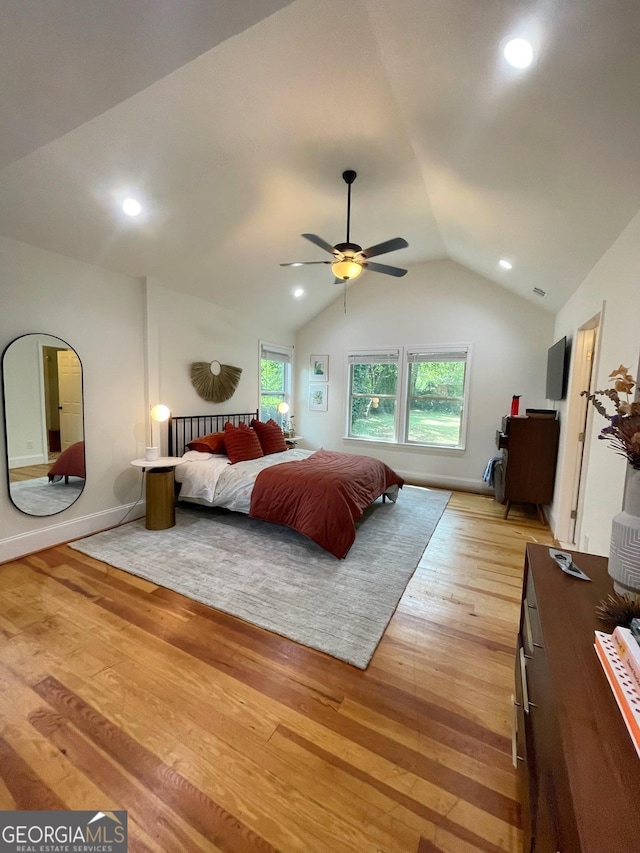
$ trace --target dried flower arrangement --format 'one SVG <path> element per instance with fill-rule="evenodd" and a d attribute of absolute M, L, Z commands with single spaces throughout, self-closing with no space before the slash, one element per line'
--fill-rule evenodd
<path fill-rule="evenodd" d="M 615 452 L 625 457 L 634 469 L 640 469 L 640 401 L 631 401 L 629 396 L 636 383 L 626 367 L 622 364 L 610 374 L 609 378 L 614 380 L 613 387 L 591 393 L 582 390 L 581 395 L 587 397 L 592 403 L 598 412 L 609 421 L 609 425 L 602 429 L 598 438 L 609 441 Z M 613 402 L 615 409 L 615 413 L 610 415 L 597 397 L 605 397 Z M 627 399 L 621 399 L 620 394 L 625 394 Z"/>

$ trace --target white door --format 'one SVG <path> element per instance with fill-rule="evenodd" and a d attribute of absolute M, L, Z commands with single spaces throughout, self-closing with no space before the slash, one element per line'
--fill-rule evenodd
<path fill-rule="evenodd" d="M 61 449 L 63 451 L 76 442 L 83 440 L 82 372 L 79 358 L 73 350 L 61 350 L 57 352 L 58 370 L 59 398 Z"/>

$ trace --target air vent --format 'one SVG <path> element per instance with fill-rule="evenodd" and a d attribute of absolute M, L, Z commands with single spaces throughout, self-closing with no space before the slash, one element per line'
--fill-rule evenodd
<path fill-rule="evenodd" d="M 533 293 L 542 298 L 546 297 L 547 293 L 545 291 L 540 288 L 536 287 L 533 288 Z"/>

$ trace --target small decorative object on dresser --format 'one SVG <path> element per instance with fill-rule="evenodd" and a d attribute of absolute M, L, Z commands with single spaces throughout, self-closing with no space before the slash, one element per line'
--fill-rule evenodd
<path fill-rule="evenodd" d="M 614 593 L 608 595 L 606 600 L 602 600 L 598 605 L 596 612 L 598 617 L 602 622 L 618 626 L 629 627 L 636 618 L 640 617 L 640 601 L 636 595 Z"/>
<path fill-rule="evenodd" d="M 626 367 L 622 364 L 608 376 L 614 380 L 613 387 L 591 393 L 585 391 L 581 392 L 610 423 L 600 431 L 599 439 L 608 441 L 616 453 L 625 457 L 628 462 L 622 511 L 613 518 L 608 571 L 613 580 L 615 592 L 640 595 L 640 401 L 632 401 L 629 396 L 636 383 Z M 599 395 L 608 398 L 615 406 L 615 414 L 609 415 L 604 405 L 598 399 Z M 625 399 L 621 399 L 620 394 L 625 394 Z"/>
<path fill-rule="evenodd" d="M 613 580 L 615 592 L 633 594 L 640 600 L 640 470 L 628 466 L 626 477 L 622 511 L 612 518 L 612 528 L 609 561 L 609 573 Z"/>

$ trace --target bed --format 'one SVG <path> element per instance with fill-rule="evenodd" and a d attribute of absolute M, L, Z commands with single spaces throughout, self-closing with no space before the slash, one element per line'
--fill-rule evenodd
<path fill-rule="evenodd" d="M 311 451 L 300 448 L 287 449 L 281 431 L 274 423 L 260 424 L 257 412 L 222 415 L 172 417 L 169 422 L 169 455 L 182 457 L 184 461 L 175 468 L 176 481 L 179 486 L 178 500 L 213 507 L 220 507 L 289 527 L 308 537 L 339 559 L 346 556 L 356 537 L 355 522 L 369 505 L 379 498 L 395 500 L 405 482 L 388 465 L 372 457 L 323 450 Z M 269 426 L 268 438 L 273 438 L 273 443 L 261 441 L 265 451 L 279 445 L 283 450 L 262 453 L 252 458 L 235 460 L 230 442 L 237 433 L 253 432 L 252 421 L 263 440 L 263 427 Z M 227 437 L 229 457 L 223 452 L 209 452 L 196 439 L 205 436 L 212 442 L 209 446 L 217 450 L 215 437 L 222 432 Z"/>

